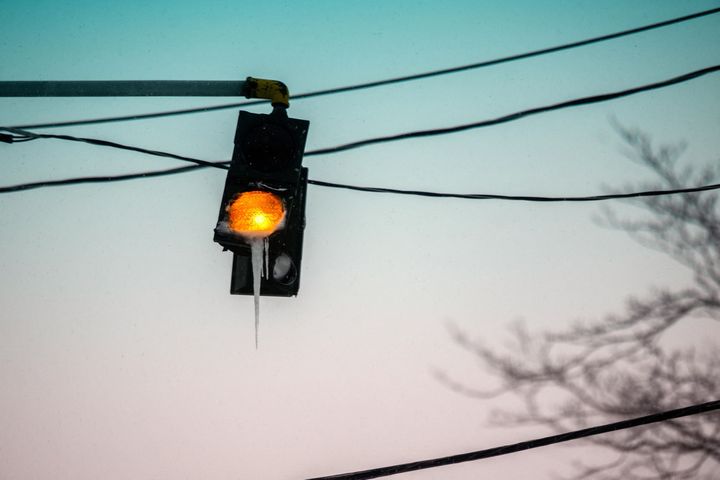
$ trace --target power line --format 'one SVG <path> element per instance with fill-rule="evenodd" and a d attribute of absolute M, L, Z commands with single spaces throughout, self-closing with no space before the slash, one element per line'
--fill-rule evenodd
<path fill-rule="evenodd" d="M 530 58 L 598 43 L 672 25 L 715 14 L 720 12 L 719 7 L 634 28 L 551 47 L 469 64 L 410 75 L 305 93 L 291 96 L 293 100 L 304 99 L 384 86 L 462 72 Z M 161 112 L 81 120 L 24 125 L 16 128 L 51 128 L 156 118 L 178 115 L 215 111 L 240 107 L 244 107 L 266 103 L 266 101 L 250 101 Z"/>
<path fill-rule="evenodd" d="M 337 153 L 370 145 L 417 138 L 451 134 L 467 130 L 492 126 L 518 120 L 530 116 L 562 109 L 603 102 L 643 92 L 666 87 L 688 81 L 720 70 L 720 64 L 688 73 L 669 79 L 624 90 L 575 99 L 512 113 L 497 118 L 449 127 L 408 132 L 356 141 L 332 147 L 327 147 L 305 152 L 304 156 L 317 156 Z M 227 168 L 218 166 L 223 162 L 211 162 L 169 153 L 140 148 L 103 140 L 65 135 L 36 133 L 17 127 L 0 127 L 0 131 L 5 131 L 9 134 L 0 134 L 0 141 L 10 143 L 40 139 L 57 139 L 80 142 L 172 158 L 195 163 L 200 167 Z M 171 170 L 165 170 L 168 174 L 177 173 Z M 190 171 L 186 168 L 182 171 Z"/>
<path fill-rule="evenodd" d="M 175 159 L 185 161 L 206 167 L 222 168 L 227 169 L 227 166 L 223 167 L 221 162 L 212 162 L 166 152 L 131 146 L 105 140 L 67 135 L 49 134 L 42 134 L 28 131 L 20 128 L 4 127 L 0 127 L 0 131 L 8 131 L 11 135 L 0 134 L 0 141 L 4 141 L 8 143 L 23 142 L 38 139 L 57 139 L 78 142 L 107 147 L 137 152 L 150 155 Z"/>
<path fill-rule="evenodd" d="M 367 470 L 315 478 L 308 480 L 364 480 L 459 463 L 494 457 L 587 437 L 636 427 L 702 413 L 720 409 L 720 400 L 709 402 L 626 420 L 532 440 L 473 452 L 433 459 L 414 462 Z"/>
<path fill-rule="evenodd" d="M 666 87 L 688 81 L 720 70 L 720 64 L 691 72 L 666 80 L 620 91 L 580 98 L 546 106 L 538 107 L 514 113 L 493 119 L 449 127 L 408 132 L 392 135 L 372 138 L 317 150 L 306 152 L 305 156 L 322 155 L 340 152 L 375 144 L 392 142 L 400 140 L 449 134 L 467 130 L 491 126 L 518 120 L 525 117 L 552 111 L 573 107 L 603 102 L 647 91 Z"/>
<path fill-rule="evenodd" d="M 267 104 L 268 100 L 256 100 L 251 101 L 185 109 L 143 114 L 138 114 L 90 119 L 23 125 L 17 126 L 17 128 L 26 128 L 31 129 L 52 128 L 108 123 L 137 120 L 143 120 L 188 114 L 210 112 L 223 110 L 240 107 L 246 107 Z M 291 98 L 297 100 L 297 96 Z"/>
<path fill-rule="evenodd" d="M 558 197 L 490 194 L 466 194 L 405 190 L 389 188 L 367 187 L 327 182 L 316 180 L 308 180 L 312 185 L 366 192 L 394 194 L 440 198 L 451 198 L 481 200 L 494 200 L 517 201 L 549 203 L 554 202 L 588 202 L 656 196 L 662 196 L 686 193 L 693 193 L 720 189 L 720 184 L 713 184 L 695 187 L 667 190 L 658 190 L 587 196 L 562 196 Z"/>
<path fill-rule="evenodd" d="M 715 184 L 667 190 L 657 190 L 586 196 L 561 196 L 557 197 L 516 195 L 484 194 L 467 194 L 397 189 L 391 188 L 359 186 L 309 179 L 308 183 L 312 185 L 372 193 L 381 193 L 428 197 L 435 198 L 450 198 L 480 200 L 493 200 L 516 201 L 549 203 L 554 202 L 585 202 L 610 200 L 691 193 L 720 189 L 720 184 Z M 43 181 L 0 187 L 0 193 L 9 193 L 47 187 L 81 184 L 114 182 L 170 175 L 194 171 L 200 168 L 211 167 L 225 170 L 229 168 L 229 162 L 211 162 L 178 155 L 92 139 L 86 139 L 64 136 L 47 135 L 40 138 L 57 138 L 84 141 L 97 145 L 110 146 L 152 155 L 177 159 L 194 163 L 196 165 L 163 170 L 111 176 L 95 176 Z"/>
<path fill-rule="evenodd" d="M 478 128 L 482 128 L 506 123 L 542 113 L 608 101 L 689 81 L 720 70 L 720 65 L 715 65 L 665 80 L 628 89 L 580 98 L 512 113 L 497 118 L 448 127 L 407 132 L 391 135 L 366 139 L 335 146 L 318 149 L 305 152 L 305 156 L 315 156 L 331 154 L 376 144 L 426 137 L 450 134 Z M 75 137 L 67 135 L 58 135 L 33 133 L 19 127 L 0 127 L 0 129 L 19 135 L 8 140 L 7 135 L 0 137 L 0 141 L 11 143 L 15 141 L 25 141 L 37 138 L 52 138 L 83 142 L 150 153 L 134 147 L 129 147 L 102 140 Z M 172 156 L 172 154 L 165 154 L 161 156 Z"/>
<path fill-rule="evenodd" d="M 670 79 L 625 90 L 571 100 L 552 105 L 535 108 L 514 113 L 493 119 L 444 128 L 403 133 L 395 135 L 368 139 L 337 146 L 305 152 L 305 156 L 332 154 L 368 145 L 421 137 L 447 134 L 475 128 L 486 127 L 521 119 L 528 116 L 560 109 L 607 101 L 641 92 L 664 87 L 687 81 L 720 70 L 720 65 L 715 65 Z M 36 188 L 84 183 L 97 183 L 127 180 L 188 172 L 198 168 L 210 167 L 222 169 L 228 169 L 229 162 L 212 162 L 160 151 L 146 149 L 103 140 L 66 135 L 48 134 L 41 134 L 14 127 L 0 127 L 0 131 L 6 131 L 10 134 L 0 134 L 0 140 L 7 143 L 22 142 L 43 138 L 82 142 L 95 145 L 115 148 L 191 162 L 194 166 L 150 172 L 112 176 L 88 177 L 36 182 L 11 186 L 0 187 L 0 193 L 8 193 Z M 598 201 L 615 199 L 697 192 L 717 189 L 719 185 L 708 185 L 674 190 L 637 192 L 633 193 L 570 197 L 511 196 L 487 194 L 461 194 L 405 190 L 350 185 L 310 180 L 311 184 L 328 187 L 378 193 L 389 193 L 435 197 L 474 199 L 491 199 L 545 202 L 567 202 Z"/>
<path fill-rule="evenodd" d="M 72 185 L 81 184 L 106 183 L 164 176 L 183 173 L 191 171 L 197 171 L 197 166 L 186 166 L 184 167 L 178 167 L 170 169 L 119 175 L 107 176 L 102 176 L 80 177 L 56 180 L 50 180 L 0 187 L 0 194 L 17 192 L 47 187 Z"/>
<path fill-rule="evenodd" d="M 451 198 L 477 200 L 494 200 L 536 202 L 542 203 L 607 201 L 612 200 L 656 196 L 663 196 L 679 194 L 695 193 L 720 189 L 720 184 L 715 184 L 667 190 L 657 190 L 586 196 L 562 196 L 558 197 L 490 194 L 467 194 L 397 189 L 391 188 L 358 186 L 310 179 L 307 183 L 318 186 L 373 193 L 395 194 L 436 198 Z M 187 166 L 164 170 L 109 176 L 95 176 L 43 181 L 0 187 L 0 193 L 10 193 L 47 187 L 97 183 L 106 183 L 178 174 L 198 170 L 197 166 Z M 222 164 L 217 164 L 217 168 L 228 169 Z"/>

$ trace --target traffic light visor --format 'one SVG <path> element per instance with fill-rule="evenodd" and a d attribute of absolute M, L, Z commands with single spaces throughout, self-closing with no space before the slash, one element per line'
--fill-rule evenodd
<path fill-rule="evenodd" d="M 249 191 L 238 194 L 227 206 L 228 220 L 228 226 L 231 231 L 247 236 L 256 236 L 263 237 L 271 234 L 283 226 L 285 218 L 285 209 L 282 200 L 273 193 L 264 191 Z"/>

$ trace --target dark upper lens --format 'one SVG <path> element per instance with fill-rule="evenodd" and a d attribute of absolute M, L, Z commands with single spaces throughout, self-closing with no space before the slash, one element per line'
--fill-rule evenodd
<path fill-rule="evenodd" d="M 293 168 L 295 149 L 293 139 L 290 133 L 283 127 L 270 123 L 265 123 L 250 131 L 245 137 L 243 144 L 243 150 L 247 162 L 250 167 L 257 170 L 270 172 Z"/>

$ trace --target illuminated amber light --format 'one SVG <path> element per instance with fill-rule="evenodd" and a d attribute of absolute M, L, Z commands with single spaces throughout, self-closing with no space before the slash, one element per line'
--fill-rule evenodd
<path fill-rule="evenodd" d="M 249 236 L 268 236 L 282 226 L 285 216 L 285 212 L 282 200 L 270 192 L 258 191 L 251 191 L 240 193 L 226 208 L 229 215 L 228 225 L 232 231 Z"/>

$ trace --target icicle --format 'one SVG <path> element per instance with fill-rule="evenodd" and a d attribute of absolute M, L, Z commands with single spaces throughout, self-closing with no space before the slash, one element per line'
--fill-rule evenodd
<path fill-rule="evenodd" d="M 264 271 L 266 280 L 270 278 L 269 265 L 269 237 L 266 237 L 262 240 L 264 240 L 264 251 L 265 269 Z"/>
<path fill-rule="evenodd" d="M 262 281 L 262 273 L 265 242 L 266 239 L 260 238 L 250 238 L 249 241 L 251 248 L 251 256 L 253 276 L 254 305 L 255 315 L 255 338 L 256 350 L 258 347 L 259 310 L 259 305 L 260 289 Z"/>

